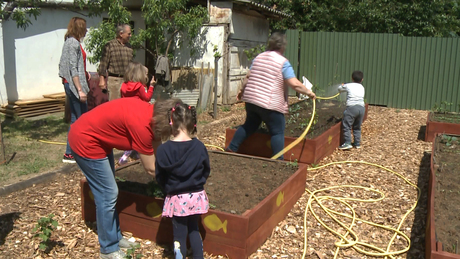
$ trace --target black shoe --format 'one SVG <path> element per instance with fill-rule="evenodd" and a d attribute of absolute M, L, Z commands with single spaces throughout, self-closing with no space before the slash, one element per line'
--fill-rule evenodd
<path fill-rule="evenodd" d="M 351 147 L 353 146 L 349 143 L 345 143 L 343 144 L 338 147 L 340 150 L 345 150 L 353 148 Z"/>
<path fill-rule="evenodd" d="M 235 153 L 235 152 L 231 150 L 230 150 L 228 147 L 223 150 L 226 152 Z"/>

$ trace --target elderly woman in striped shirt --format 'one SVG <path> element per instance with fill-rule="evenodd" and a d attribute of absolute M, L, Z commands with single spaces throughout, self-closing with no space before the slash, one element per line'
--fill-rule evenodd
<path fill-rule="evenodd" d="M 247 114 L 245 122 L 236 132 L 226 151 L 237 152 L 241 143 L 258 129 L 262 121 L 267 125 L 271 136 L 271 147 L 274 156 L 284 148 L 284 139 L 285 121 L 284 114 L 288 112 L 288 86 L 300 94 L 304 94 L 315 100 L 316 95 L 298 80 L 290 63 L 283 55 L 287 44 L 286 35 L 276 32 L 271 35 L 268 41 L 267 51 L 260 54 L 255 58 L 250 69 L 243 82 L 243 86 L 237 96 L 237 98 L 245 102 L 246 114 Z M 283 155 L 278 158 L 283 160 Z"/>

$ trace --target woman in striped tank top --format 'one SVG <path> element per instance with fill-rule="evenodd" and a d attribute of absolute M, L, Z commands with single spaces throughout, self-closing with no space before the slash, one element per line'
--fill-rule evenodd
<path fill-rule="evenodd" d="M 314 100 L 317 96 L 310 90 L 305 87 L 296 77 L 293 69 L 289 61 L 283 55 L 287 44 L 286 35 L 275 31 L 268 40 L 267 50 L 256 57 L 253 62 L 243 82 L 243 86 L 237 96 L 238 99 L 244 101 L 247 115 L 245 122 L 236 132 L 230 144 L 225 151 L 237 152 L 240 145 L 246 138 L 256 132 L 262 121 L 266 124 L 269 130 L 271 137 L 271 147 L 274 156 L 284 148 L 284 139 L 285 121 L 284 114 L 288 113 L 288 86 L 297 92 L 308 96 Z M 283 155 L 279 159 L 283 160 Z"/>

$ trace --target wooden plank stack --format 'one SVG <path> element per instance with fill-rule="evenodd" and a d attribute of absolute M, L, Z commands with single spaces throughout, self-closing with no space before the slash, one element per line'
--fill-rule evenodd
<path fill-rule="evenodd" d="M 44 98 L 31 100 L 21 100 L 10 102 L 7 105 L 0 108 L 0 112 L 4 113 L 6 117 L 12 118 L 16 116 L 21 117 L 33 117 L 52 113 L 61 112 L 65 110 L 65 102 L 66 96 L 64 92 L 60 93 L 43 95 Z"/>

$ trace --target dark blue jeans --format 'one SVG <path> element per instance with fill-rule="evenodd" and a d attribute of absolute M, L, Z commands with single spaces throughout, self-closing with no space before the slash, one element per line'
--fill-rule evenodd
<path fill-rule="evenodd" d="M 68 83 L 64 83 L 64 87 L 68 104 L 70 105 L 71 116 L 71 120 L 70 125 L 71 125 L 84 113 L 88 110 L 86 102 L 80 102 L 79 98 L 76 97 L 71 91 Z M 69 145 L 69 142 L 67 140 L 67 144 L 65 154 L 71 155 L 71 149 Z M 70 131 L 70 127 L 69 125 L 69 129 Z"/>
<path fill-rule="evenodd" d="M 365 111 L 365 107 L 358 105 L 348 106 L 344 112 L 342 121 L 343 131 L 344 143 L 351 144 L 351 129 L 353 129 L 354 145 L 360 145 L 361 139 L 361 127 Z"/>
<path fill-rule="evenodd" d="M 200 219 L 200 215 L 190 215 L 192 216 L 178 217 L 173 215 L 172 221 L 173 225 L 174 249 L 175 259 L 185 259 L 187 254 L 187 247 L 186 240 L 188 235 L 190 243 L 193 253 L 193 259 L 199 259 L 203 258 L 203 246 L 198 224 Z"/>
<path fill-rule="evenodd" d="M 245 104 L 247 114 L 245 122 L 242 126 L 238 128 L 228 148 L 229 149 L 234 152 L 238 151 L 239 147 L 243 141 L 257 131 L 262 121 L 267 125 L 269 132 L 271 136 L 271 146 L 273 154 L 271 155 L 275 155 L 281 151 L 284 147 L 284 141 L 285 119 L 284 114 L 279 112 L 263 108 L 256 105 L 249 103 Z M 283 156 L 281 156 L 277 159 L 283 160 Z"/>

